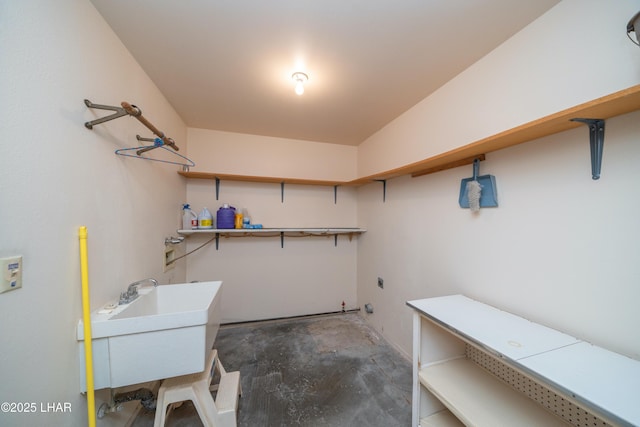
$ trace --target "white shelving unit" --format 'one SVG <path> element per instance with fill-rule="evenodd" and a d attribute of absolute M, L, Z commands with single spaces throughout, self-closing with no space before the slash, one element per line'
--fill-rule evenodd
<path fill-rule="evenodd" d="M 358 228 L 351 228 L 347 227 L 345 228 L 267 228 L 245 229 L 198 229 L 184 230 L 186 229 L 177 230 L 178 233 L 185 236 L 201 234 L 214 234 L 216 233 L 242 236 L 243 235 L 257 235 L 287 233 L 319 235 L 334 235 L 347 234 L 351 235 L 360 234 L 366 232 L 366 229 Z"/>
<path fill-rule="evenodd" d="M 406 302 L 414 311 L 414 351 L 413 426 L 536 426 L 605 425 L 640 426 L 640 362 L 589 344 L 578 339 L 460 295 L 454 295 Z"/>

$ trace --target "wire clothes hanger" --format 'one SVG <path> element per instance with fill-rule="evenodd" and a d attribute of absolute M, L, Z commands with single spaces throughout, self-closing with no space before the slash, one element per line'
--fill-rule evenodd
<path fill-rule="evenodd" d="M 153 145 L 149 145 L 115 150 L 115 154 L 123 156 L 131 157 L 183 166 L 183 170 L 188 171 L 189 167 L 194 167 L 195 163 L 186 157 L 177 153 L 179 149 L 174 140 L 168 137 L 142 116 L 142 112 L 140 108 L 127 102 L 121 102 L 121 107 L 98 104 L 93 103 L 87 99 L 83 100 L 87 107 L 103 110 L 114 111 L 111 115 L 85 122 L 85 127 L 92 130 L 94 125 L 99 124 L 128 115 L 134 117 L 150 130 L 157 138 L 153 139 L 147 138 L 143 138 L 138 135 L 135 137 L 140 141 L 153 142 Z M 143 154 L 156 148 L 161 148 L 187 162 L 166 160 L 152 157 L 143 156 Z M 168 149 L 167 146 L 171 147 L 173 151 Z M 129 152 L 135 151 L 135 155 Z"/>
<path fill-rule="evenodd" d="M 168 148 L 162 138 L 143 138 L 136 134 L 137 141 L 142 141 L 153 142 L 153 145 L 146 145 L 137 147 L 127 148 L 115 150 L 115 154 L 122 156 L 130 157 L 159 162 L 179 165 L 188 170 L 189 167 L 194 167 L 195 163 L 186 157 Z M 173 155 L 182 159 L 184 161 L 174 161 L 150 157 L 146 157 L 144 154 L 150 151 L 159 148 L 165 150 Z"/>

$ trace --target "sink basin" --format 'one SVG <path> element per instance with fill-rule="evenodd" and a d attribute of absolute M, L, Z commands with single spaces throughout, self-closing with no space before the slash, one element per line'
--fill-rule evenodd
<path fill-rule="evenodd" d="M 127 304 L 110 303 L 91 314 L 94 384 L 95 389 L 119 387 L 204 371 L 206 359 L 215 339 L 220 323 L 220 300 L 222 281 L 207 282 L 161 285 L 157 287 L 144 287 L 139 289 L 139 297 Z M 77 335 L 80 360 L 81 391 L 86 391 L 84 348 L 84 326 L 80 319 L 77 329 Z"/>

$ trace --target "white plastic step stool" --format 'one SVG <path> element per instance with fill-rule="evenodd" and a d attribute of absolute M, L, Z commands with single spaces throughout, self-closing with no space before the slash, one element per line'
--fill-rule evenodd
<path fill-rule="evenodd" d="M 236 413 L 238 405 L 238 398 L 241 394 L 240 375 L 238 371 L 226 372 L 218 359 L 217 350 L 212 350 L 205 366 L 205 370 L 200 373 L 170 378 L 163 381 L 158 392 L 154 427 L 164 427 L 168 408 L 172 404 L 188 400 L 192 401 L 202 422 L 205 427 L 236 427 Z M 215 369 L 220 375 L 220 382 L 216 385 L 210 385 Z M 215 401 L 211 394 L 211 390 L 218 390 Z"/>

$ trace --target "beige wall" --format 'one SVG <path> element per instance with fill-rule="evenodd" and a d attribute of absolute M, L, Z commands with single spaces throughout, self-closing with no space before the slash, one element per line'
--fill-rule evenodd
<path fill-rule="evenodd" d="M 336 247 L 333 237 L 286 238 L 282 249 L 279 237 L 220 239 L 218 251 L 213 243 L 187 258 L 188 280 L 223 280 L 223 322 L 232 322 L 338 311 L 344 301 L 347 309 L 356 308 L 357 237 L 351 241 L 345 236 L 340 236 Z M 289 140 L 198 129 L 189 129 L 189 155 L 196 161 L 198 170 L 225 173 L 330 180 L 352 180 L 355 176 L 357 148 L 331 144 Z M 223 203 L 246 209 L 253 222 L 270 228 L 323 227 L 357 227 L 356 188 L 338 187 L 336 204 L 332 186 L 285 185 L 283 203 L 280 184 L 221 181 L 219 199 L 216 201 L 215 182 L 207 180 L 187 180 L 187 200 L 198 213 L 206 206 L 214 216 Z M 193 250 L 210 237 L 188 237 L 187 250 Z"/>
<path fill-rule="evenodd" d="M 356 178 L 357 158 L 357 147 L 298 140 L 189 128 L 188 132 L 189 144 L 189 155 L 197 161 L 197 170 L 231 174 L 342 181 L 349 181 Z"/>
<path fill-rule="evenodd" d="M 637 212 L 640 206 L 633 178 L 639 153 L 640 117 L 637 112 L 607 121 L 602 179 L 591 181 L 588 131 L 586 126 L 488 155 L 479 173 L 496 175 L 500 208 L 482 210 L 477 216 L 458 207 L 460 179 L 473 175 L 470 166 L 413 179 L 405 177 L 387 181 L 387 203 L 381 203 L 379 183 L 359 188 L 357 224 L 370 230 L 358 241 L 358 303 L 372 303 L 377 311 L 367 319 L 406 354 L 411 354 L 411 312 L 405 305 L 406 300 L 461 293 L 639 359 L 640 345 L 637 329 L 640 317 L 636 302 L 640 296 L 640 256 Z M 566 0 L 359 146 L 359 174 L 365 175 L 445 151 L 554 112 L 640 83 L 640 51 L 625 36 L 626 21 L 640 8 L 639 1 L 610 2 Z M 385 290 L 377 289 L 376 277 L 385 278 Z"/>
<path fill-rule="evenodd" d="M 376 311 L 366 319 L 407 355 L 411 354 L 411 310 L 404 304 L 408 300 L 460 293 L 640 360 L 640 345 L 637 328 L 640 318 L 636 303 L 640 297 L 640 267 L 637 261 L 640 257 L 640 224 L 636 218 L 640 203 L 633 178 L 640 153 L 640 113 L 636 112 L 608 120 L 601 180 L 592 181 L 587 130 L 580 128 L 490 154 L 481 165 L 480 174 L 494 174 L 497 185 L 499 208 L 483 208 L 477 215 L 457 206 L 461 179 L 472 176 L 471 165 L 417 178 L 404 177 L 388 181 L 386 202 L 382 203 L 379 184 L 371 184 L 360 188 L 358 198 L 358 224 L 368 230 L 358 241 L 358 303 L 372 303 Z M 376 284 L 377 277 L 383 277 L 385 286 L 381 291 Z"/>
<path fill-rule="evenodd" d="M 89 2 L 84 0 L 54 1 L 0 1 L 0 114 L 2 118 L 0 129 L 0 195 L 0 257 L 23 255 L 23 288 L 0 295 L 0 401 L 47 403 L 71 403 L 72 413 L 0 413 L 0 426 L 48 425 L 83 426 L 87 422 L 86 399 L 79 391 L 79 365 L 75 335 L 76 324 L 81 317 L 81 285 L 79 263 L 78 226 L 88 226 L 89 272 L 92 310 L 117 297 L 129 282 L 146 277 L 155 277 L 162 283 L 184 281 L 185 267 L 180 266 L 165 275 L 162 271 L 164 237 L 176 232 L 180 200 L 184 199 L 185 187 L 174 166 L 116 156 L 114 150 L 138 145 L 134 135 L 151 136 L 136 119 L 126 117 L 96 126 L 92 132 L 84 127 L 84 122 L 111 112 L 87 110 L 83 102 L 84 97 L 98 104 L 117 105 L 124 100 L 142 107 L 145 117 L 186 149 L 186 127 Z M 122 425 L 131 411 L 127 410 L 99 421 L 98 425 Z M 110 397 L 107 392 L 96 394 L 97 407 Z"/>

